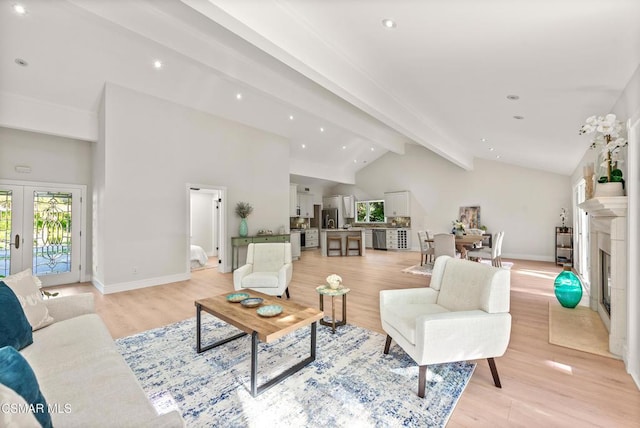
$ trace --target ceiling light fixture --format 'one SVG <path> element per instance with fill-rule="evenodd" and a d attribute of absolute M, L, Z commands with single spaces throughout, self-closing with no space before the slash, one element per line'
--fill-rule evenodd
<path fill-rule="evenodd" d="M 496 159 L 500 159 L 501 157 L 502 156 L 498 155 L 497 154 Z"/>
<path fill-rule="evenodd" d="M 342 146 L 342 149 L 345 150 L 346 148 L 346 146 Z"/>
<path fill-rule="evenodd" d="M 386 28 L 391 29 L 396 28 L 397 25 L 396 24 L 392 19 L 383 19 L 382 21 L 382 25 Z"/>
<path fill-rule="evenodd" d="M 306 148 L 306 144 L 302 144 L 301 146 L 303 149 Z"/>
<path fill-rule="evenodd" d="M 370 150 L 373 152 L 375 150 L 374 146 L 373 148 L 372 146 Z"/>
<path fill-rule="evenodd" d="M 28 62 L 20 58 L 16 58 L 15 61 L 15 63 L 19 65 L 24 67 L 28 66 Z"/>
<path fill-rule="evenodd" d="M 324 132 L 324 128 L 322 127 L 320 127 L 320 132 Z"/>
<path fill-rule="evenodd" d="M 14 12 L 19 15 L 22 16 L 26 15 L 27 11 L 25 7 L 23 5 L 19 4 L 14 4 L 13 7 Z"/>
<path fill-rule="evenodd" d="M 162 61 L 158 60 L 154 60 L 153 65 L 154 68 L 157 69 L 161 69 L 163 65 Z"/>
<path fill-rule="evenodd" d="M 294 120 L 294 116 L 293 115 L 289 115 L 289 120 Z"/>
<path fill-rule="evenodd" d="M 506 98 L 513 101 L 518 100 L 520 97 L 517 95 L 507 95 Z"/>
<path fill-rule="evenodd" d="M 488 140 L 485 138 L 481 138 L 481 142 L 485 142 Z"/>
<path fill-rule="evenodd" d="M 355 158 L 353 162 L 356 163 L 357 163 L 357 160 Z"/>
<path fill-rule="evenodd" d="M 243 97 L 241 93 L 237 93 L 236 95 L 236 99 L 238 100 L 242 100 Z"/>
<path fill-rule="evenodd" d="M 494 149 L 495 148 L 491 147 L 490 146 L 489 151 L 494 151 Z"/>
<path fill-rule="evenodd" d="M 524 116 L 518 115 L 514 115 L 513 118 L 519 120 L 523 120 L 524 118 Z"/>

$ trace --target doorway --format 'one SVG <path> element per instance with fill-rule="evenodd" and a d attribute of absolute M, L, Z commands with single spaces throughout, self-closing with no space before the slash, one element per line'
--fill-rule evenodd
<path fill-rule="evenodd" d="M 49 184 L 45 183 L 28 183 L 0 181 L 0 278 L 29 269 L 41 280 L 43 286 L 49 286 L 79 282 L 81 278 L 81 269 L 85 255 L 84 238 L 81 233 L 84 222 L 84 212 L 83 205 L 86 193 L 86 186 Z"/>
<path fill-rule="evenodd" d="M 218 186 L 188 184 L 188 246 L 189 250 L 188 269 L 205 267 L 198 261 L 194 259 L 194 246 L 196 254 L 204 252 L 208 260 L 208 268 L 213 263 L 217 264 L 216 268 L 220 272 L 224 272 L 226 224 L 224 212 L 224 200 L 226 196 L 226 189 Z"/>

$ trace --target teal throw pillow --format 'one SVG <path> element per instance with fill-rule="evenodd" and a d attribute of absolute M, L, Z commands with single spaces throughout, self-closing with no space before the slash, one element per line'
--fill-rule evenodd
<path fill-rule="evenodd" d="M 14 292 L 2 281 L 0 281 L 0 308 L 3 308 L 0 312 L 0 347 L 11 346 L 19 350 L 33 343 L 32 328 Z"/>
<path fill-rule="evenodd" d="M 26 360 L 17 350 L 10 346 L 6 346 L 0 349 L 0 383 L 12 389 L 25 400 L 30 407 L 29 409 L 34 415 L 43 428 L 52 428 L 52 423 L 51 418 L 46 401 L 39 388 L 37 380 L 33 371 Z"/>

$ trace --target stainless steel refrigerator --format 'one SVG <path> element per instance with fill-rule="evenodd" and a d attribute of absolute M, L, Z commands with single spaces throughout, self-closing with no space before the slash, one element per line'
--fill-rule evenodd
<path fill-rule="evenodd" d="M 322 229 L 331 229 L 340 228 L 339 219 L 338 208 L 328 208 L 322 210 Z"/>

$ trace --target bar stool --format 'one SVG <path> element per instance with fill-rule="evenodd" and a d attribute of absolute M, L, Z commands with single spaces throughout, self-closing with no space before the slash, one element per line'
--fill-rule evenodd
<path fill-rule="evenodd" d="M 332 251 L 337 251 L 339 252 L 338 256 L 342 256 L 342 238 L 339 236 L 327 236 L 327 256 L 333 256 L 329 253 Z M 338 245 L 337 248 L 332 248 L 331 245 L 332 242 L 337 242 Z"/>
<path fill-rule="evenodd" d="M 351 255 L 350 251 L 358 250 L 358 256 L 362 256 L 362 241 L 361 236 L 347 236 L 346 249 L 346 254 L 347 256 Z M 352 249 L 351 242 L 355 242 L 357 245 L 357 247 Z"/>

